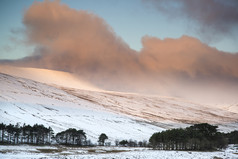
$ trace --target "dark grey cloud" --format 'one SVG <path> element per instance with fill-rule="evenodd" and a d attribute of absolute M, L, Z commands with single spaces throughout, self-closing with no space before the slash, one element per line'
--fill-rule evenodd
<path fill-rule="evenodd" d="M 142 0 L 146 3 L 157 9 L 158 12 L 162 13 L 170 19 L 170 20 L 183 18 L 186 19 L 189 25 L 189 29 L 193 31 L 198 31 L 203 40 L 207 42 L 211 41 L 215 41 L 228 36 L 229 37 L 235 39 L 238 35 L 238 30 L 237 32 L 238 24 L 238 0 Z"/>

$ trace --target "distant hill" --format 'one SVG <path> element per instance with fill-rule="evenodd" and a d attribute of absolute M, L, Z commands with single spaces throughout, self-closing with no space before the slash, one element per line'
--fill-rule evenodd
<path fill-rule="evenodd" d="M 38 123 L 46 126 L 50 126 L 57 132 L 70 128 L 84 129 L 89 138 L 96 142 L 98 136 L 102 133 L 107 134 L 110 140 L 121 139 L 148 140 L 151 135 L 156 132 L 171 128 L 184 127 L 196 123 L 208 123 L 218 125 L 220 130 L 227 131 L 238 130 L 238 120 L 237 105 L 224 106 L 208 105 L 204 105 L 177 98 L 128 93 L 106 91 L 92 85 L 69 73 L 49 70 L 30 68 L 23 68 L 0 66 L 0 114 L 1 122 L 8 124 L 9 123 L 33 124 Z"/>

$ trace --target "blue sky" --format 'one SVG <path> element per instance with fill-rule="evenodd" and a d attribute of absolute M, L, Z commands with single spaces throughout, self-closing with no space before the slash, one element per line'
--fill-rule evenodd
<path fill-rule="evenodd" d="M 140 0 L 120 0 L 122 1 L 114 0 L 61 0 L 61 3 L 65 4 L 72 8 L 79 10 L 82 9 L 93 13 L 104 19 L 113 29 L 117 35 L 123 39 L 132 49 L 139 51 L 142 47 L 141 38 L 146 35 L 153 36 L 163 39 L 168 37 L 171 38 L 178 38 L 184 35 L 189 35 L 203 40 L 196 31 L 190 28 L 194 26 L 187 23 L 189 22 L 183 17 L 171 20 L 164 14 L 158 11 L 151 5 Z M 35 47 L 24 44 L 24 35 L 21 31 L 25 29 L 22 23 L 24 12 L 35 0 L 0 0 L 0 17 L 1 21 L 0 30 L 0 59 L 18 59 L 30 55 L 33 51 Z M 238 41 L 234 38 L 225 36 L 207 44 L 225 52 L 238 52 Z"/>

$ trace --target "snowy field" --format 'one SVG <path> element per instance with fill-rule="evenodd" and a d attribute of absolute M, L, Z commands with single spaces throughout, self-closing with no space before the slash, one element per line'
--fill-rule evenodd
<path fill-rule="evenodd" d="M 21 146 L 0 146 L 0 158 L 3 159 L 33 159 L 31 158 L 37 159 L 50 158 L 84 159 L 105 159 L 105 158 L 124 159 L 167 159 L 221 159 L 219 158 L 226 159 L 238 159 L 238 147 L 233 145 L 229 145 L 229 147 L 225 150 L 213 152 L 204 152 L 182 151 L 168 151 L 154 150 L 147 148 L 138 148 L 116 147 L 101 147 L 79 148 L 72 148 L 60 146 L 54 147 L 56 146 L 32 146 L 25 145 Z"/>

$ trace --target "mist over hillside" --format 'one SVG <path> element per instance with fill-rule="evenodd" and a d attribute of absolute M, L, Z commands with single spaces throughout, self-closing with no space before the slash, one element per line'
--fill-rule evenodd
<path fill-rule="evenodd" d="M 95 14 L 82 10 L 78 11 L 56 1 L 46 1 L 42 2 L 36 2 L 25 11 L 23 19 L 23 23 L 25 28 L 26 43 L 35 47 L 34 52 L 30 55 L 22 59 L 3 62 L 8 64 L 27 67 L 43 68 L 73 73 L 98 88 L 112 91 L 116 91 L 163 95 L 183 98 L 201 103 L 220 104 L 232 104 L 237 102 L 238 86 L 238 55 L 220 51 L 215 48 L 209 46 L 196 38 L 185 35 L 177 39 L 169 38 L 161 39 L 150 36 L 145 36 L 141 39 L 143 46 L 140 51 L 136 51 L 130 48 L 112 29 L 105 20 Z"/>

